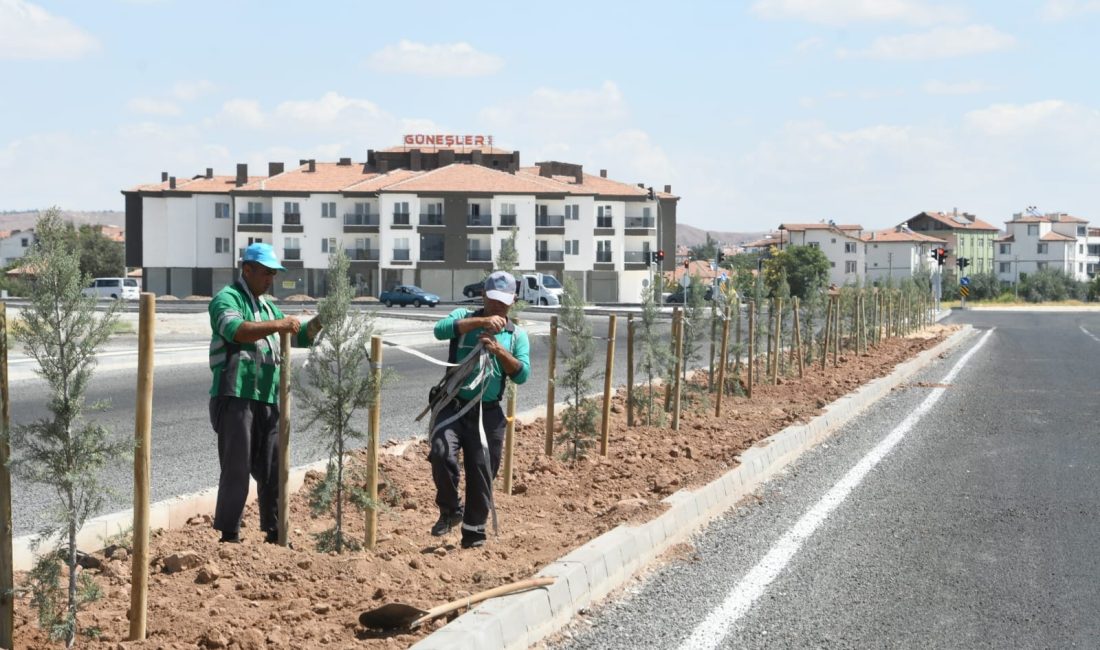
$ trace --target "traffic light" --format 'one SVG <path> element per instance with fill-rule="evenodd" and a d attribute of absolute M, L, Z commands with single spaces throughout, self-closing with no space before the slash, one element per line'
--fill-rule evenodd
<path fill-rule="evenodd" d="M 956 259 L 956 264 L 961 270 L 966 268 L 970 263 L 969 259 L 961 257 Z"/>
<path fill-rule="evenodd" d="M 720 249 L 717 253 L 716 264 L 720 265 L 724 262 L 725 256 L 725 255 Z"/>
<path fill-rule="evenodd" d="M 684 267 L 685 269 L 689 269 L 690 265 L 690 261 L 689 260 L 685 260 L 684 263 Z"/>
<path fill-rule="evenodd" d="M 939 265 L 942 266 L 945 264 L 947 256 L 947 250 L 941 247 L 934 250 L 936 259 Z"/>
<path fill-rule="evenodd" d="M 663 250 L 659 250 L 654 253 L 654 258 L 657 262 L 661 262 L 665 259 L 665 254 Z"/>

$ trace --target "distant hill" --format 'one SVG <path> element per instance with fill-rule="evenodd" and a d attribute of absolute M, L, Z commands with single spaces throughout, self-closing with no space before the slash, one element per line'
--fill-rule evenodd
<path fill-rule="evenodd" d="M 690 247 L 706 243 L 706 236 L 708 232 L 713 239 L 724 245 L 733 245 L 762 238 L 766 233 L 761 231 L 747 232 L 728 232 L 703 230 L 683 223 L 677 223 L 676 244 Z"/>
<path fill-rule="evenodd" d="M 111 225 L 125 227 L 125 214 L 120 211 L 71 211 L 61 210 L 61 218 L 65 221 L 80 225 L 86 224 L 95 225 Z M 24 230 L 32 228 L 45 210 L 24 210 L 22 211 L 0 211 L 0 230 Z"/>

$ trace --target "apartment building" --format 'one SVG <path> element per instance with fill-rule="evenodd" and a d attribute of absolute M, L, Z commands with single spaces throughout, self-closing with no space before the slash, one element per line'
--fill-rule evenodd
<path fill-rule="evenodd" d="M 994 271 L 994 241 L 999 233 L 999 229 L 969 213 L 954 210 L 950 213 L 924 211 L 903 222 L 910 230 L 944 240 L 948 253 L 945 268 L 955 269 L 957 257 L 966 257 L 970 262 L 967 273 L 990 273 Z"/>
<path fill-rule="evenodd" d="M 591 302 L 637 302 L 649 277 L 648 253 L 659 249 L 674 250 L 677 199 L 667 184 L 661 192 L 607 178 L 606 169 L 596 175 L 585 173 L 581 165 L 552 161 L 521 167 L 519 152 L 481 145 L 452 148 L 431 145 L 368 151 L 365 162 L 343 158 L 333 163 L 302 159 L 297 167 L 286 169 L 282 163 L 269 163 L 265 176 L 249 176 L 247 165 L 238 164 L 236 176 L 215 176 L 212 171 L 182 181 L 162 172 L 161 182 L 126 190 L 127 265 L 143 267 L 145 290 L 178 296 L 209 295 L 234 278 L 241 250 L 254 241 L 272 243 L 289 269 L 279 276 L 275 296 L 326 294 L 329 255 L 339 249 L 347 252 L 357 293 L 373 296 L 396 284 L 416 284 L 446 299 L 460 298 L 462 287 L 481 278 L 492 267 L 501 245 L 515 231 L 520 270 L 573 278 Z M 667 256 L 660 270 L 672 270 L 675 258 Z"/>
<path fill-rule="evenodd" d="M 932 256 L 933 249 L 946 246 L 946 240 L 922 233 L 913 232 L 904 225 L 899 225 L 893 229 L 869 232 L 863 236 L 865 251 L 866 271 L 865 280 L 871 283 L 884 282 L 888 279 L 896 282 L 922 272 L 932 272 L 937 265 Z"/>
<path fill-rule="evenodd" d="M 808 246 L 819 248 L 830 262 L 829 283 L 839 286 L 863 280 L 866 260 L 862 225 L 839 225 L 829 222 L 802 224 L 781 224 L 778 229 L 785 232 L 787 241 L 781 246 Z"/>
<path fill-rule="evenodd" d="M 995 260 L 997 277 L 1004 283 L 1014 283 L 1021 277 L 1042 269 L 1057 269 L 1079 280 L 1085 281 L 1089 279 L 1090 249 L 1088 221 L 1065 213 L 1042 214 L 1016 213 L 1011 221 L 1005 222 L 1006 232 L 995 240 Z"/>
<path fill-rule="evenodd" d="M 28 253 L 35 244 L 35 235 L 33 229 L 21 230 L 0 231 L 0 266 L 7 267 L 16 262 Z"/>

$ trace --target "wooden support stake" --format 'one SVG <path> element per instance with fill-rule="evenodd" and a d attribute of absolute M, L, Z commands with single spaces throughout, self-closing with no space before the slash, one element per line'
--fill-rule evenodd
<path fill-rule="evenodd" d="M 378 502 L 378 471 L 379 441 L 381 425 L 381 387 L 383 354 L 381 335 L 372 335 L 371 340 L 371 369 L 375 389 L 371 405 L 367 446 L 367 484 L 370 506 L 366 511 L 365 546 L 367 550 L 373 550 L 377 544 Z"/>
<path fill-rule="evenodd" d="M 553 455 L 554 439 L 555 409 L 555 384 L 558 320 L 558 315 L 552 315 L 550 321 L 547 396 L 545 424 L 545 439 L 544 452 L 547 457 Z"/>
<path fill-rule="evenodd" d="M 725 317 L 722 328 L 718 372 L 717 392 L 715 398 L 715 413 L 716 417 L 721 417 L 721 404 L 723 395 L 725 392 L 725 378 L 728 355 L 728 342 L 729 336 L 731 307 L 727 305 Z"/>
<path fill-rule="evenodd" d="M 8 366 L 8 329 L 6 303 L 0 302 L 0 428 L 0 499 L 0 648 L 14 648 L 14 598 L 12 504 L 11 499 L 11 477 L 8 464 L 10 460 L 11 452 L 8 437 L 10 426 L 10 412 Z"/>
<path fill-rule="evenodd" d="M 612 377 L 614 362 L 617 316 L 613 314 L 609 316 L 608 329 L 603 402 L 601 427 L 600 454 L 605 457 L 608 453 L 611 405 L 613 390 Z"/>
<path fill-rule="evenodd" d="M 772 374 L 773 348 L 775 327 L 775 299 L 773 298 L 768 300 L 768 311 L 767 332 L 764 371 L 763 376 L 765 381 L 770 381 Z"/>
<path fill-rule="evenodd" d="M 291 365 L 291 347 L 290 334 L 283 332 L 280 337 L 281 358 L 279 392 L 278 458 L 279 480 L 277 539 L 278 544 L 285 547 L 289 545 L 289 491 L 288 487 L 290 464 L 290 433 L 291 411 L 290 383 Z"/>
<path fill-rule="evenodd" d="M 771 372 L 771 383 L 777 386 L 780 363 L 782 353 L 782 298 L 776 298 L 773 303 L 775 312 L 774 323 L 774 352 L 772 361 L 773 365 Z"/>
<path fill-rule="evenodd" d="M 138 365 L 135 416 L 134 483 L 134 503 L 132 533 L 133 553 L 132 557 L 129 640 L 140 641 L 146 639 L 148 580 L 149 575 L 150 505 L 151 427 L 154 375 L 154 353 L 156 298 L 154 293 L 143 292 L 140 297 Z"/>
<path fill-rule="evenodd" d="M 516 405 L 516 390 L 509 390 L 506 405 L 506 419 L 505 442 L 502 461 L 503 481 L 502 489 L 505 495 L 511 495 L 513 482 L 513 463 Z"/>
<path fill-rule="evenodd" d="M 676 316 L 677 321 L 676 334 L 674 347 L 675 355 L 675 376 L 673 402 L 672 428 L 675 432 L 679 430 L 680 418 L 682 383 L 681 372 L 683 368 L 683 312 L 677 311 Z"/>
<path fill-rule="evenodd" d="M 739 302 L 740 298 L 738 298 L 738 303 L 732 308 L 736 315 L 735 328 L 735 345 L 737 349 L 737 353 L 734 361 L 733 372 L 736 377 L 740 377 L 741 366 L 742 340 L 742 326 L 741 311 Z"/>
<path fill-rule="evenodd" d="M 628 336 L 627 347 L 627 392 L 626 396 L 627 406 L 627 424 L 628 428 L 634 427 L 634 372 L 635 368 L 634 353 L 635 325 L 634 316 L 632 312 L 628 317 L 627 332 Z"/>
<path fill-rule="evenodd" d="M 677 338 L 680 325 L 680 311 L 678 307 L 673 308 L 671 331 L 670 335 L 673 346 L 673 354 L 675 357 L 675 342 Z M 665 383 L 665 390 L 664 409 L 666 413 L 670 413 L 673 405 L 673 397 L 674 381 Z M 675 374 L 679 374 L 679 370 L 674 370 Z"/>
<path fill-rule="evenodd" d="M 804 377 L 804 357 L 800 327 L 799 308 L 799 301 L 796 296 L 793 300 L 793 309 L 794 345 L 796 351 L 798 372 L 799 379 Z"/>
<path fill-rule="evenodd" d="M 753 359 L 754 355 L 755 335 L 755 301 L 749 302 L 748 321 L 748 345 L 747 368 L 747 388 L 746 393 L 748 398 L 752 399 L 754 382 L 754 364 Z"/>
<path fill-rule="evenodd" d="M 833 363 L 834 367 L 838 367 L 839 363 L 839 353 L 841 340 L 840 323 L 840 296 L 835 297 L 835 303 L 833 310 L 834 329 L 833 336 Z"/>
<path fill-rule="evenodd" d="M 708 391 L 713 392 L 715 388 L 715 364 L 717 327 L 716 308 L 716 301 L 717 295 L 713 295 L 711 302 L 711 321 L 710 344 L 710 353 L 708 377 Z M 716 288 L 712 293 L 717 294 Z"/>
<path fill-rule="evenodd" d="M 832 299 L 830 296 L 828 299 L 826 312 L 824 322 L 822 341 L 823 345 L 821 357 L 821 370 L 825 370 L 830 347 L 830 336 L 832 324 L 831 322 L 832 316 Z"/>

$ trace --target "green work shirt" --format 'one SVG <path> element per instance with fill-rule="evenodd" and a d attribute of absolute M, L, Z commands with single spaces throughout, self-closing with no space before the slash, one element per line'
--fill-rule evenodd
<path fill-rule="evenodd" d="M 252 343 L 240 343 L 233 341 L 238 330 L 245 321 L 255 322 L 277 320 L 285 317 L 280 309 L 263 295 L 256 302 L 241 279 L 223 288 L 211 301 L 208 307 L 212 332 L 209 350 L 209 362 L 213 377 L 210 395 L 239 397 L 277 405 L 280 376 L 280 347 L 278 333 Z M 293 347 L 308 347 L 307 327 L 304 323 L 297 335 L 291 339 Z"/>
<path fill-rule="evenodd" d="M 514 332 L 502 331 L 495 335 L 497 342 L 521 363 L 521 369 L 508 377 L 517 384 L 525 383 L 530 373 L 530 353 L 528 335 L 521 328 L 515 327 Z M 434 336 L 439 340 L 450 340 L 459 336 L 456 327 L 457 321 L 470 317 L 475 311 L 459 307 L 434 325 Z M 493 372 L 482 399 L 487 402 L 493 402 L 501 399 L 503 390 L 503 370 L 499 360 L 494 356 L 492 360 Z M 461 363 L 477 344 L 483 328 L 478 328 L 468 332 L 460 338 L 455 359 Z M 466 400 L 475 399 L 481 390 L 480 386 L 476 388 L 462 388 L 457 395 L 461 399 Z M 474 370 L 465 382 L 480 372 L 480 367 Z"/>

